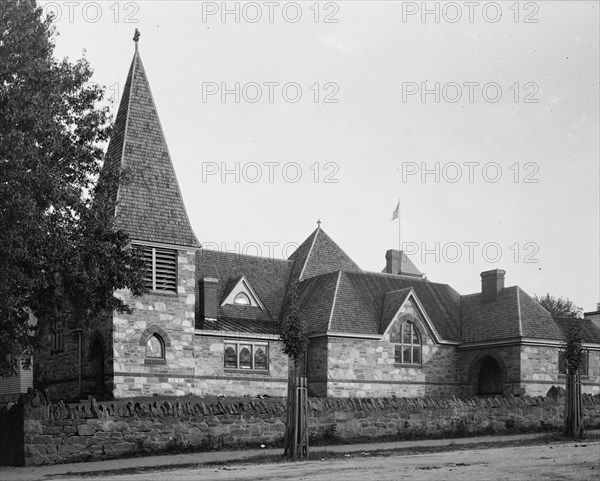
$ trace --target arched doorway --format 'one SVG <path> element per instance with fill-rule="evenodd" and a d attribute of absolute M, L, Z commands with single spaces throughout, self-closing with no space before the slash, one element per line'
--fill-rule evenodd
<path fill-rule="evenodd" d="M 492 356 L 485 356 L 480 368 L 478 378 L 478 395 L 494 395 L 503 394 L 504 390 L 503 385 L 503 375 L 502 370 L 498 362 Z"/>
<path fill-rule="evenodd" d="M 90 390 L 93 394 L 98 395 L 104 394 L 104 349 L 103 344 L 100 338 L 96 337 L 90 344 L 89 360 L 90 374 Z"/>

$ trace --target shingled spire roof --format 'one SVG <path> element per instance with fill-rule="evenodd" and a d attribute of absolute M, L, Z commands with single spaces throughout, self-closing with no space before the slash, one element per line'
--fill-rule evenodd
<path fill-rule="evenodd" d="M 294 252 L 288 259 L 294 261 L 294 265 L 291 277 L 291 281 L 302 281 L 308 278 L 340 270 L 361 272 L 361 270 L 356 264 L 319 226 Z"/>
<path fill-rule="evenodd" d="M 200 246 L 193 232 L 189 221 L 148 81 L 136 43 L 136 48 L 126 82 L 110 142 L 103 170 L 104 176 L 121 172 L 119 185 L 110 193 L 110 209 L 114 209 L 117 228 L 127 231 L 131 238 L 135 240 L 196 247 Z"/>

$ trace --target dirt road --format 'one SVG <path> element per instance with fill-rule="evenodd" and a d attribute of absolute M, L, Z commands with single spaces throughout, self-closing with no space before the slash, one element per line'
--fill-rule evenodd
<path fill-rule="evenodd" d="M 600 479 L 600 441 L 551 445 L 465 450 L 414 455 L 403 455 L 395 454 L 384 456 L 366 453 L 357 453 L 345 456 L 341 459 L 291 463 L 253 464 L 242 464 L 229 467 L 219 466 L 151 472 L 143 472 L 138 474 L 112 475 L 95 479 L 119 481 L 130 480 L 134 481 L 159 480 L 179 481 L 214 480 L 219 481 L 232 480 L 308 480 L 312 481 L 331 480 L 351 481 L 424 480 L 478 480 L 572 480 L 583 481 Z M 63 478 L 73 481 L 73 477 Z"/>

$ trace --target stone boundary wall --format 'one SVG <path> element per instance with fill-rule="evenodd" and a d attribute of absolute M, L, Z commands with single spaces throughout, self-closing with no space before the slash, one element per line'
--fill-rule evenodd
<path fill-rule="evenodd" d="M 6 423 L 22 426 L 21 456 L 2 453 L 2 464 L 39 465 L 94 460 L 185 449 L 205 450 L 264 445 L 270 447 L 282 445 L 285 417 L 285 400 L 280 398 L 224 398 L 211 400 L 190 396 L 166 399 L 158 397 L 102 402 L 96 402 L 93 398 L 77 404 L 48 403 L 42 393 L 23 396 L 19 404 L 0 409 L 0 439 L 1 446 L 9 446 L 20 434 L 5 428 Z M 553 395 L 545 397 L 435 398 L 414 399 L 394 398 L 309 399 L 311 438 L 322 443 L 419 438 L 550 430 L 559 430 L 563 423 L 564 398 L 556 387 Z M 600 428 L 600 395 L 583 396 L 587 428 Z"/>

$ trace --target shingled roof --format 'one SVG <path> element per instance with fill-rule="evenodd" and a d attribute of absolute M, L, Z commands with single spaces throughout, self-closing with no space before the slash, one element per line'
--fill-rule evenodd
<path fill-rule="evenodd" d="M 389 326 L 397 312 L 406 300 L 412 291 L 412 288 L 406 288 L 387 292 L 384 296 L 383 308 L 381 318 L 381 322 L 379 332 L 384 333 Z"/>
<path fill-rule="evenodd" d="M 571 319 L 562 317 L 553 317 L 553 320 L 562 332 L 562 339 L 566 340 L 568 332 L 573 322 L 574 323 L 578 323 L 581 328 L 584 343 L 591 343 L 600 344 L 600 328 L 591 319 Z"/>
<path fill-rule="evenodd" d="M 294 263 L 288 260 L 249 256 L 232 253 L 201 249 L 196 256 L 196 278 L 199 282 L 204 278 L 214 278 L 218 280 L 217 297 L 219 304 L 217 315 L 220 330 L 254 332 L 269 334 L 276 332 L 292 268 Z M 254 306 L 230 305 L 219 306 L 225 294 L 241 276 L 244 276 L 264 305 L 264 310 Z M 210 329 L 216 329 L 211 322 Z M 200 321 L 200 313 L 196 312 Z"/>
<path fill-rule="evenodd" d="M 518 286 L 511 286 L 503 289 L 497 300 L 492 302 L 482 302 L 480 293 L 462 296 L 462 336 L 464 342 L 479 342 L 495 340 L 522 338 L 553 340 L 565 340 L 567 320 L 557 318 L 553 318 L 549 312 Z M 591 321 L 579 320 L 584 330 L 584 342 L 600 343 L 600 329 Z"/>
<path fill-rule="evenodd" d="M 361 270 L 355 262 L 319 227 L 296 249 L 288 259 L 294 261 L 294 266 L 292 274 L 292 281 L 302 281 L 309 278 L 324 274 L 341 270 L 361 272 Z"/>
<path fill-rule="evenodd" d="M 515 286 L 504 288 L 497 300 L 489 302 L 481 302 L 481 293 L 462 296 L 462 341 L 467 342 L 479 342 L 487 340 L 496 340 L 520 337 L 519 288 Z M 542 307 L 541 315 L 549 315 Z"/>
<path fill-rule="evenodd" d="M 333 309 L 335 305 L 335 300 L 338 288 L 338 283 L 342 273 L 338 271 L 307 279 L 298 285 L 298 304 L 304 317 L 308 323 L 308 333 L 311 334 L 328 332 L 329 323 Z"/>
<path fill-rule="evenodd" d="M 199 244 L 192 230 L 183 201 L 160 122 L 140 55 L 136 49 L 128 74 L 103 169 L 103 176 L 108 177 L 120 172 L 121 179 L 117 188 L 110 193 L 110 206 L 116 218 L 116 227 L 127 231 L 132 239 L 153 242 L 198 247 Z"/>
<path fill-rule="evenodd" d="M 357 272 L 339 271 L 303 281 L 300 285 L 300 305 L 310 321 L 310 331 L 314 333 L 348 333 L 370 335 L 382 335 L 382 320 L 386 295 L 391 291 L 398 291 L 412 288 L 438 332 L 444 340 L 460 341 L 460 295 L 448 285 L 393 275 L 370 272 Z M 406 292 L 398 294 L 401 298 Z"/>

